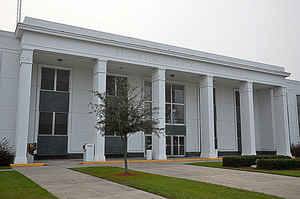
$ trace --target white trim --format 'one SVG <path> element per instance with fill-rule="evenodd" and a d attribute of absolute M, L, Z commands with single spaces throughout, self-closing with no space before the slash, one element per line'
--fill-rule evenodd
<path fill-rule="evenodd" d="M 260 72 L 267 73 L 284 76 L 288 76 L 291 74 L 284 71 L 284 68 L 278 66 L 249 61 L 235 58 L 229 57 L 193 50 L 168 45 L 164 44 L 147 41 L 133 38 L 126 37 L 119 35 L 111 34 L 93 30 L 85 29 L 63 24 L 61 24 L 43 20 L 26 17 L 23 23 L 18 23 L 15 32 L 15 33 L 18 38 L 22 37 L 23 31 L 29 31 L 42 33 L 59 36 L 86 41 L 108 45 L 132 49 L 142 51 L 161 54 L 187 59 L 205 62 L 210 63 L 219 64 L 231 67 Z"/>

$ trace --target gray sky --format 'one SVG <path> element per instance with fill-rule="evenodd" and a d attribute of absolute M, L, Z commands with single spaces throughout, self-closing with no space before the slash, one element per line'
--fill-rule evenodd
<path fill-rule="evenodd" d="M 292 72 L 291 79 L 300 80 L 300 0 L 146 0 L 83 0 L 23 0 L 23 17 L 28 16 L 104 31 L 173 45 L 229 56 L 276 65 L 284 66 L 288 72 Z M 16 17 L 16 0 L 1 0 L 0 15 L 0 29 L 14 32 Z"/>

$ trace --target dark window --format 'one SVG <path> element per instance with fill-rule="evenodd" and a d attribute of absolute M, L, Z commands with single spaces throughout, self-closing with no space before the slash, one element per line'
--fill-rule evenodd
<path fill-rule="evenodd" d="M 53 69 L 47 68 L 42 68 L 40 97 L 39 106 L 40 115 L 39 118 L 39 134 L 50 135 L 67 135 L 68 127 L 69 98 L 69 87 L 70 71 L 66 70 Z"/>
<path fill-rule="evenodd" d="M 177 124 L 184 124 L 184 105 L 173 105 L 172 108 L 172 119 L 173 119 L 172 123 Z"/>
<path fill-rule="evenodd" d="M 115 77 L 113 76 L 107 76 L 106 81 L 106 89 L 107 95 L 111 96 L 115 96 L 116 92 L 115 81 Z"/>
<path fill-rule="evenodd" d="M 171 84 L 168 84 L 168 82 L 165 86 L 165 93 L 166 103 L 171 103 Z"/>
<path fill-rule="evenodd" d="M 236 120 L 237 136 L 238 148 L 238 152 L 242 153 L 241 152 L 241 123 L 240 106 L 240 95 L 239 91 L 235 91 L 235 101 Z"/>
<path fill-rule="evenodd" d="M 39 119 L 39 134 L 42 135 L 50 135 L 52 134 L 53 118 L 53 113 L 45 112 L 40 112 Z"/>
<path fill-rule="evenodd" d="M 57 70 L 57 79 L 56 90 L 59 91 L 69 91 L 69 79 L 70 71 L 66 70 Z"/>
<path fill-rule="evenodd" d="M 214 133 L 215 141 L 214 139 L 215 143 L 215 149 L 219 148 L 218 147 L 217 132 L 217 118 L 216 103 L 216 90 L 214 87 L 213 92 L 213 98 L 214 114 Z"/>
<path fill-rule="evenodd" d="M 180 85 L 172 85 L 172 101 L 173 103 L 177 103 L 184 104 L 184 86 Z"/>
<path fill-rule="evenodd" d="M 165 107 L 166 123 L 171 124 L 184 124 L 184 118 L 185 114 L 184 105 L 184 87 L 183 85 L 179 85 L 166 83 L 165 92 L 165 97 L 166 103 Z"/>
<path fill-rule="evenodd" d="M 166 123 L 171 123 L 171 104 L 166 104 L 165 110 L 166 108 L 165 113 L 165 118 L 166 122 L 165 120 Z"/>
<path fill-rule="evenodd" d="M 166 155 L 171 155 L 171 145 L 172 147 L 171 142 L 171 136 L 166 136 Z"/>
<path fill-rule="evenodd" d="M 41 82 L 41 89 L 50 90 L 54 90 L 54 85 L 55 73 L 55 69 L 46 68 L 42 68 L 41 77 L 42 81 Z"/>
<path fill-rule="evenodd" d="M 147 101 L 152 102 L 152 82 L 146 81 L 144 83 L 144 100 Z"/>
<path fill-rule="evenodd" d="M 60 92 L 50 91 L 41 91 L 40 94 L 40 105 L 39 107 L 41 112 L 69 112 L 69 93 Z"/>
<path fill-rule="evenodd" d="M 299 126 L 298 124 L 299 130 L 299 135 L 300 133 L 300 95 L 295 96 L 297 97 L 297 103 L 298 117 L 298 122 Z"/>
<path fill-rule="evenodd" d="M 57 135 L 67 135 L 68 123 L 68 113 L 55 113 L 55 129 L 54 134 Z"/>

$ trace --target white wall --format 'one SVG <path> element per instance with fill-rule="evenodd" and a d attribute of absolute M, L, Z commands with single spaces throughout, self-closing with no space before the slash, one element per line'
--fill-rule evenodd
<path fill-rule="evenodd" d="M 200 152 L 200 142 L 199 138 L 200 134 L 200 129 L 199 112 L 198 114 L 199 109 L 198 104 L 199 106 L 199 99 L 198 101 L 199 91 L 199 86 L 195 84 L 189 83 L 187 83 L 185 87 L 185 112 L 186 132 L 186 152 Z"/>
<path fill-rule="evenodd" d="M 0 139 L 3 137 L 8 137 L 10 145 L 14 145 L 15 140 L 16 122 L 16 117 L 17 95 L 18 84 L 19 62 L 19 41 L 14 37 L 14 33 L 5 32 L 0 30 Z"/>
<path fill-rule="evenodd" d="M 216 99 L 217 121 L 217 131 L 218 147 L 218 151 L 236 151 L 238 150 L 237 145 L 237 138 L 236 127 L 235 112 L 234 89 L 233 87 L 224 85 L 217 85 L 215 86 L 216 92 Z"/>
<path fill-rule="evenodd" d="M 260 90 L 255 90 L 254 93 L 254 108 L 255 130 L 256 151 L 274 151 L 275 149 L 274 140 L 272 114 L 271 89 L 262 89 Z"/>
<path fill-rule="evenodd" d="M 292 83 L 288 90 L 287 97 L 288 97 L 287 101 L 288 105 L 289 126 L 290 134 L 290 140 L 292 144 L 299 143 L 300 143 L 300 134 L 299 125 L 298 121 L 300 118 L 298 118 L 297 106 L 297 102 L 296 95 L 300 95 L 300 82 L 296 82 L 296 81 Z"/>

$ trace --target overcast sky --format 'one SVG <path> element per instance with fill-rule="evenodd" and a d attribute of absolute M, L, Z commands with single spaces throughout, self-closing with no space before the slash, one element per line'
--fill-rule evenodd
<path fill-rule="evenodd" d="M 183 47 L 255 61 L 283 66 L 292 74 L 290 78 L 300 80 L 300 0 L 146 0 L 83 0 L 23 0 L 23 17 L 28 16 L 104 31 Z M 1 0 L 0 15 L 0 29 L 14 31 L 16 23 L 16 8 L 17 0 Z"/>

